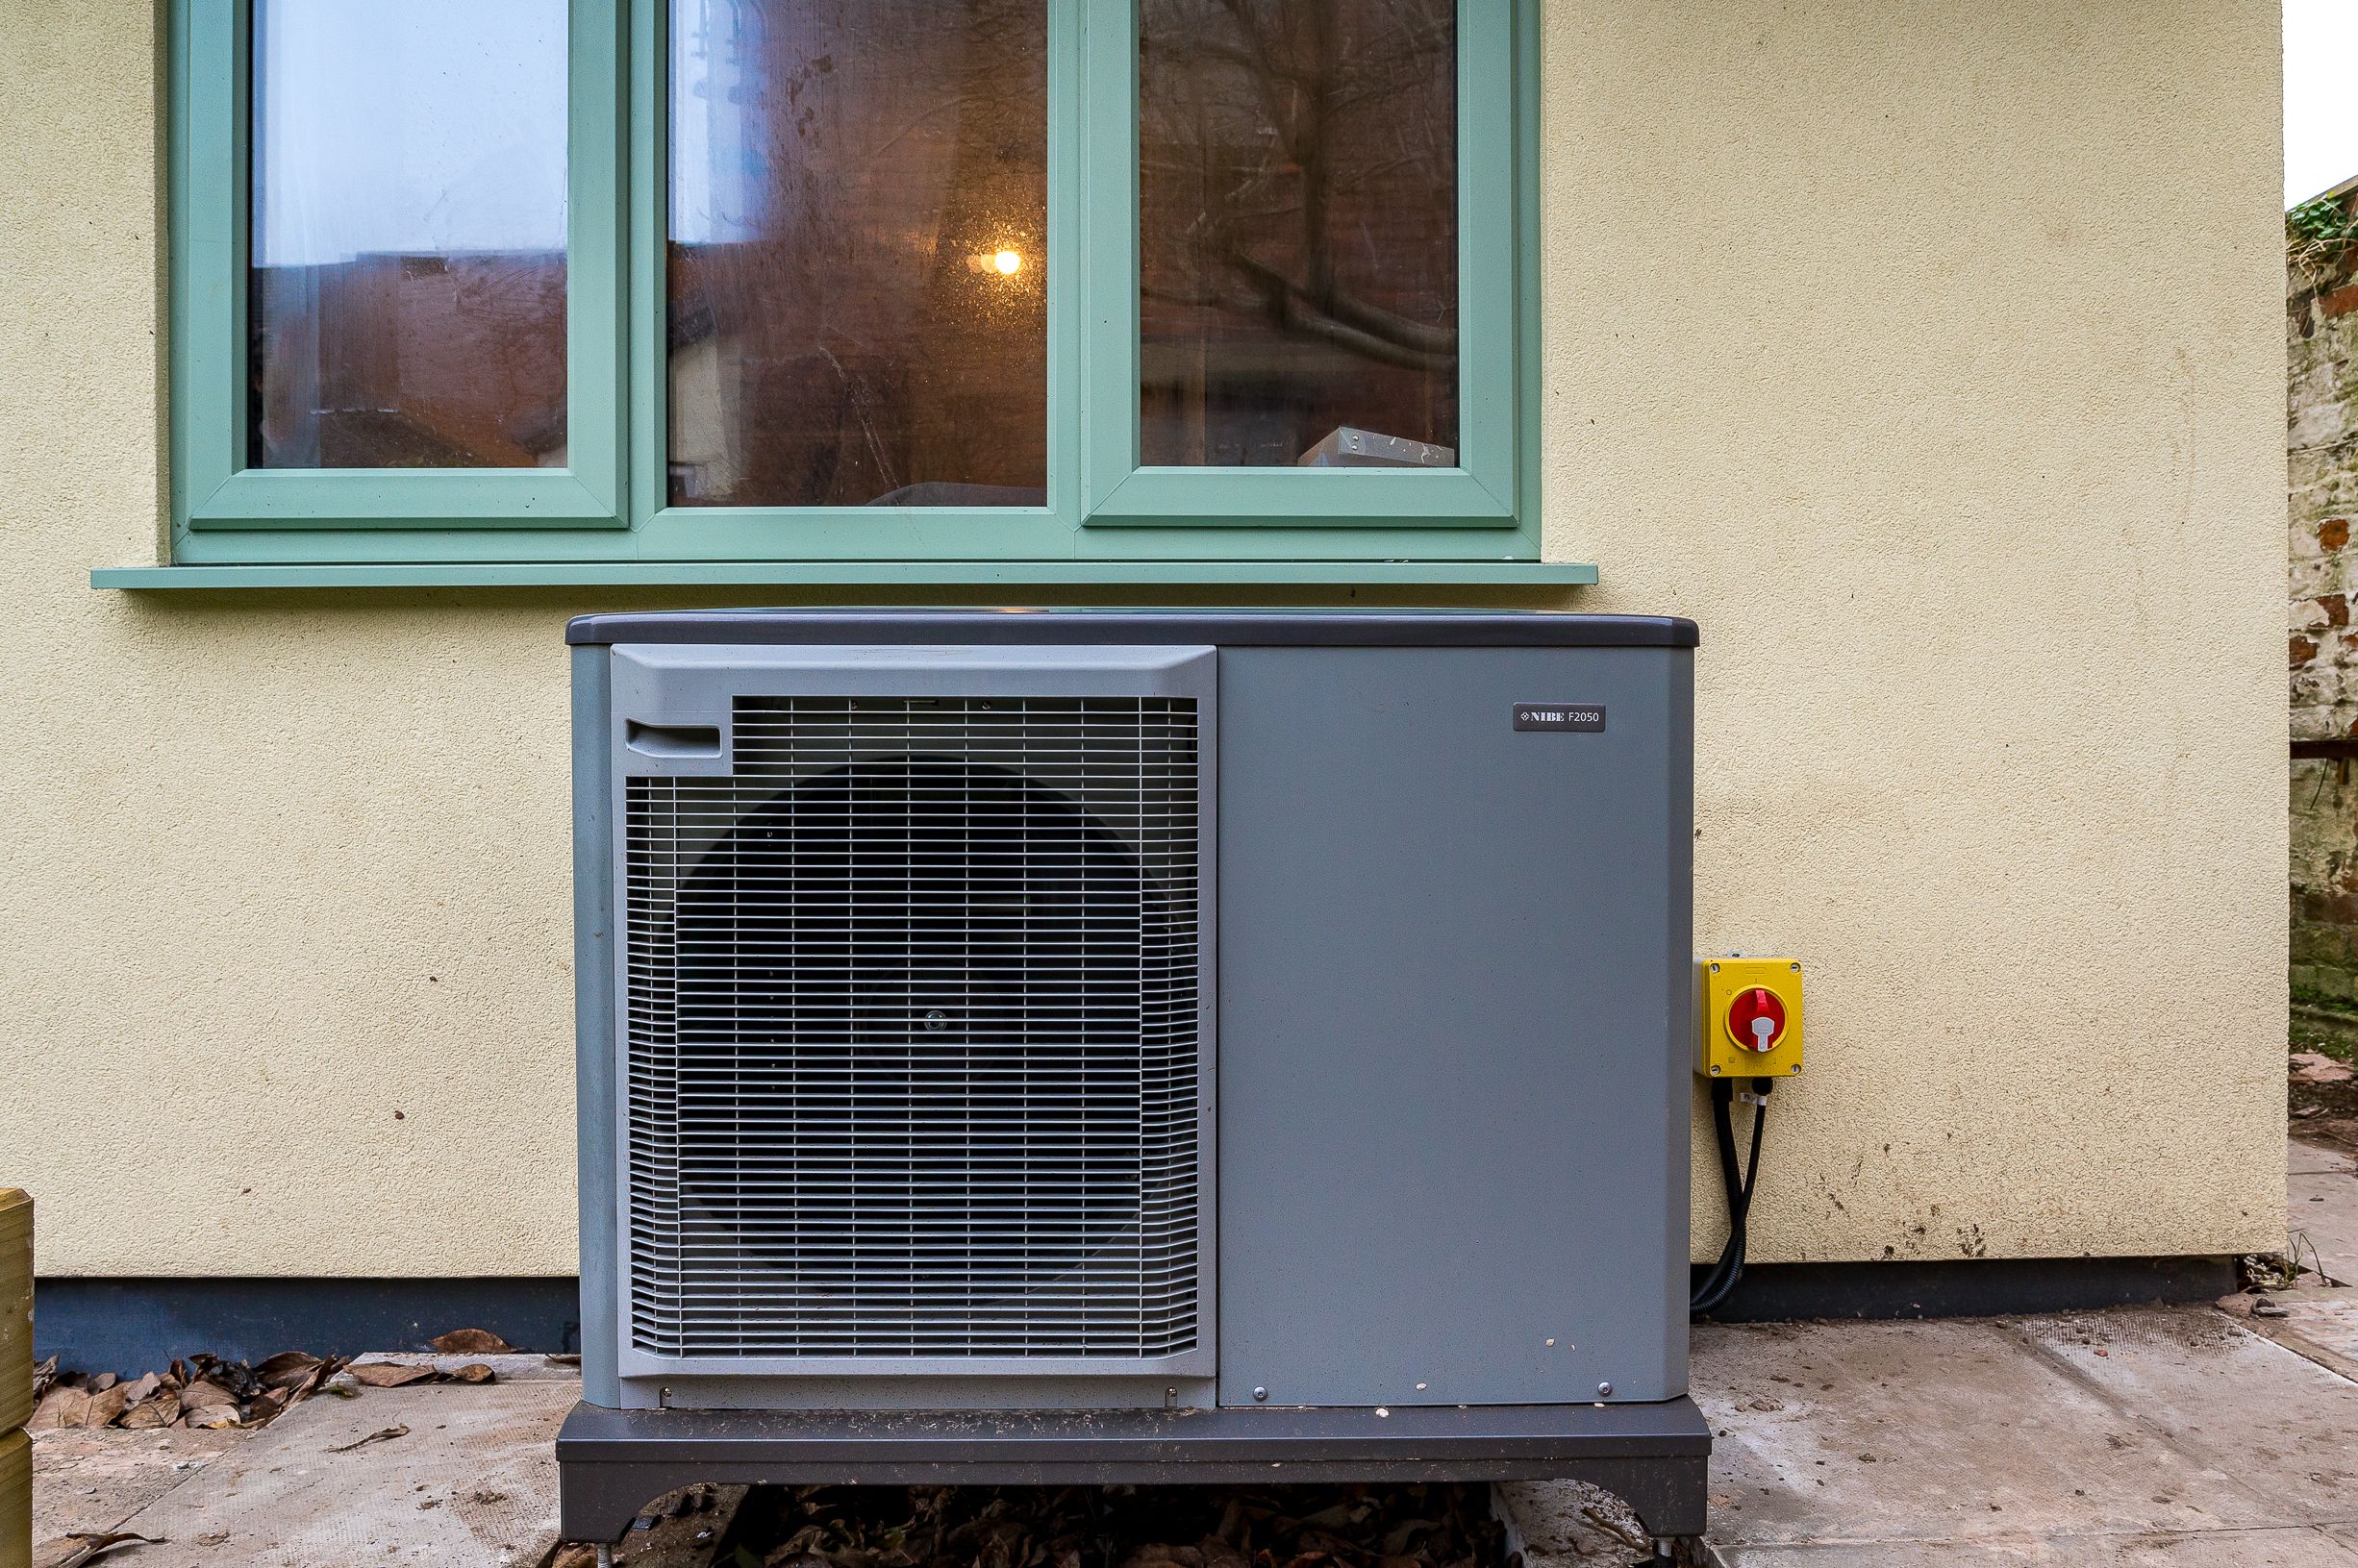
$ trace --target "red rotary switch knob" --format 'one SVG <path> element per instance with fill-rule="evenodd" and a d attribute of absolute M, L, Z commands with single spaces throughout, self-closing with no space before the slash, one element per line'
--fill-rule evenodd
<path fill-rule="evenodd" d="M 1751 987 L 1740 992 L 1728 1007 L 1727 1031 L 1737 1045 L 1744 1049 L 1765 1054 L 1772 1049 L 1784 1032 L 1787 1016 L 1785 1006 L 1774 993 L 1764 987 Z"/>

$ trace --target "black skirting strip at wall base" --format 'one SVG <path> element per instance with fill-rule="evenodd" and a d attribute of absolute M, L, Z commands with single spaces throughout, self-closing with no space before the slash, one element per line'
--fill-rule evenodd
<path fill-rule="evenodd" d="M 522 1352 L 571 1353 L 579 1351 L 579 1282 L 569 1276 L 452 1279 L 175 1278 L 39 1278 L 35 1289 L 35 1356 L 57 1356 L 61 1369 L 129 1376 L 164 1367 L 172 1357 L 203 1352 L 251 1362 L 288 1349 L 328 1355 L 427 1350 L 429 1339 L 459 1328 L 487 1329 Z"/>
<path fill-rule="evenodd" d="M 2091 1309 L 2142 1304 L 2211 1301 L 2233 1292 L 2240 1285 L 2234 1258 L 2220 1257 L 2139 1257 L 1748 1264 L 1733 1296 L 1708 1316 L 1712 1322 L 1738 1323 L 1820 1318 L 1884 1319 L 1982 1316 Z M 1699 1283 L 1706 1269 L 1698 1264 L 1693 1278 Z"/>
<path fill-rule="evenodd" d="M 56 1356 L 66 1370 L 136 1375 L 198 1351 L 252 1361 L 290 1348 L 321 1355 L 426 1350 L 430 1338 L 460 1327 L 487 1329 L 523 1352 L 579 1352 L 578 1282 L 568 1276 L 451 1279 L 190 1278 L 44 1278 L 36 1282 L 35 1356 Z M 1748 1266 L 1735 1295 L 1710 1316 L 1728 1323 L 1815 1318 L 1901 1318 L 1994 1315 L 2217 1299 L 2238 1287 L 2233 1258 L 2192 1257 L 1757 1264 Z"/>

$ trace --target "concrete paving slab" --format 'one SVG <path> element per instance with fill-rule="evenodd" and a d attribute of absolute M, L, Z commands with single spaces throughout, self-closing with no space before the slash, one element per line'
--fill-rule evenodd
<path fill-rule="evenodd" d="M 2101 1389 L 1995 1319 L 1696 1327 L 1693 1388 L 1720 1438 L 1714 1457 L 1713 1539 L 1729 1547 L 1883 1541 L 1975 1542 L 2081 1534 L 2259 1529 L 2292 1523 L 2269 1500 L 2140 1422 Z"/>
<path fill-rule="evenodd" d="M 2358 1552 L 2318 1529 L 2292 1528 L 2193 1533 L 2155 1533 L 2002 1538 L 1976 1544 L 1927 1542 L 1740 1547 L 1716 1549 L 1713 1559 L 1723 1568 L 2024 1568 L 2029 1565 L 2079 1568 L 2358 1568 Z"/>
<path fill-rule="evenodd" d="M 2358 1521 L 2358 1384 L 2206 1308 L 2148 1307 L 2016 1321 L 2012 1329 L 2151 1437 L 2147 1447 L 2163 1446 L 2220 1476 L 2232 1478 L 2268 1506 L 2268 1523 L 2323 1525 Z"/>
<path fill-rule="evenodd" d="M 2282 1316 L 2253 1314 L 2245 1322 L 2259 1333 L 2345 1378 L 2358 1381 L 2358 1291 L 2335 1287 L 2307 1287 L 2267 1294 L 2263 1300 L 2265 1307 L 2282 1312 Z"/>
<path fill-rule="evenodd" d="M 554 1434 L 580 1391 L 573 1381 L 521 1380 L 483 1385 L 445 1385 L 369 1391 L 355 1399 L 314 1398 L 293 1408 L 210 1463 L 191 1484 L 180 1485 L 130 1516 L 121 1528 L 171 1541 L 171 1548 L 140 1548 L 141 1568 L 318 1568 L 322 1564 L 432 1564 L 441 1568 L 535 1568 L 553 1547 L 558 1519 Z M 364 1441 L 395 1427 L 408 1429 L 396 1437 Z"/>
<path fill-rule="evenodd" d="M 1519 1554 L 1528 1568 L 1561 1568 L 1565 1565 L 1631 1559 L 1633 1554 L 1649 1554 L 1651 1538 L 1631 1507 L 1618 1497 L 1578 1481 L 1501 1482 L 1493 1487 L 1493 1512 L 1504 1515 L 1510 1552 Z"/>
<path fill-rule="evenodd" d="M 2288 1175 L 2358 1175 L 2358 1157 L 2337 1146 L 2292 1137 L 2288 1141 Z"/>
<path fill-rule="evenodd" d="M 633 1528 L 615 1548 L 615 1568 L 715 1568 L 715 1555 L 748 1489 L 742 1486 L 696 1486 L 655 1501 L 642 1518 L 649 1528 Z M 596 1568 L 595 1547 L 585 1543 L 571 1543 L 559 1549 L 548 1568 Z"/>
<path fill-rule="evenodd" d="M 191 1478 L 249 1435 L 226 1430 L 204 1431 L 179 1430 L 148 1431 L 56 1429 L 34 1431 L 33 1541 L 44 1544 L 71 1533 L 110 1532 L 136 1512 Z"/>
<path fill-rule="evenodd" d="M 2288 1230 L 2316 1253 L 2314 1260 L 2303 1249 L 2296 1260 L 2316 1266 L 2333 1281 L 2345 1284 L 2358 1284 L 2358 1176 L 2346 1172 L 2328 1171 L 2289 1174 L 2288 1179 Z"/>
<path fill-rule="evenodd" d="M 499 1382 L 526 1381 L 579 1382 L 581 1375 L 578 1364 L 560 1365 L 539 1354 L 485 1355 L 477 1356 L 416 1353 L 372 1352 L 354 1357 L 356 1363 L 383 1362 L 404 1365 L 430 1365 L 446 1374 L 474 1363 L 490 1366 Z"/>

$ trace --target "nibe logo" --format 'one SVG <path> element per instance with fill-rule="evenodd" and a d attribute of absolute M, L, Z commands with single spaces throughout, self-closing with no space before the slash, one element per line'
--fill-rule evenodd
<path fill-rule="evenodd" d="M 1514 707 L 1513 726 L 1516 731 L 1568 733 L 1602 733 L 1606 727 L 1606 709 L 1603 706 L 1581 704 L 1518 704 Z"/>

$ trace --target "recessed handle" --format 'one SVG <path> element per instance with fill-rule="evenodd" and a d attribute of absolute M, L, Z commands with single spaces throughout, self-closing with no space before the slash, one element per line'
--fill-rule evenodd
<path fill-rule="evenodd" d="M 629 748 L 644 755 L 668 759 L 717 758 L 721 753 L 720 730 L 717 726 L 647 724 L 637 720 L 626 720 L 626 743 Z"/>

